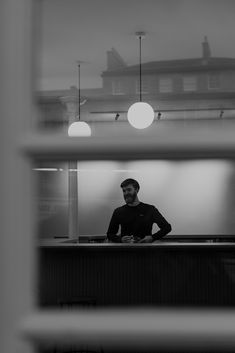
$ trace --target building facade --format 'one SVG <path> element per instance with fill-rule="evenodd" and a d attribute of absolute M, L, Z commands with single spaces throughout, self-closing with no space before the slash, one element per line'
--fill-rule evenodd
<path fill-rule="evenodd" d="M 197 58 L 170 60 L 148 62 L 142 64 L 142 83 L 141 88 L 142 100 L 151 104 L 156 114 L 156 120 L 178 120 L 231 118 L 235 117 L 235 58 L 212 57 L 209 41 L 205 38 L 202 44 L 202 52 L 201 57 Z M 126 121 L 129 106 L 139 100 L 140 86 L 139 65 L 128 66 L 116 50 L 112 48 L 107 54 L 107 69 L 101 74 L 103 83 L 102 88 L 81 90 L 82 100 L 81 99 L 83 119 L 90 122 L 111 121 L 119 120 Z M 44 92 L 39 93 L 40 125 L 54 128 L 67 127 L 68 123 L 76 119 L 78 108 L 78 89 L 72 86 L 69 90 Z"/>

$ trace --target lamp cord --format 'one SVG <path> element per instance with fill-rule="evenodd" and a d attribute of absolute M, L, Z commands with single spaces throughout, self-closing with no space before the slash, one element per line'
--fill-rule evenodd
<path fill-rule="evenodd" d="M 78 119 L 80 122 L 80 64 L 78 64 Z"/>

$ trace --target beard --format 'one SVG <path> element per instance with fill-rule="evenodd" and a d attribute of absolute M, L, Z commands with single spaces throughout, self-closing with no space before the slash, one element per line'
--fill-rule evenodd
<path fill-rule="evenodd" d="M 134 194 L 128 194 L 124 196 L 124 198 L 127 204 L 131 204 L 135 202 L 133 201 L 135 201 L 137 196 L 137 192 L 132 193 Z"/>

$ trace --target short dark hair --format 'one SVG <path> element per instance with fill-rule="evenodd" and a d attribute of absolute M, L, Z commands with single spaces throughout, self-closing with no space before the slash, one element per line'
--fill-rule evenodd
<path fill-rule="evenodd" d="M 127 179 L 126 179 L 122 182 L 120 186 L 121 188 L 125 187 L 129 185 L 133 185 L 134 188 L 139 190 L 140 189 L 140 185 L 139 184 L 135 179 L 129 178 Z"/>

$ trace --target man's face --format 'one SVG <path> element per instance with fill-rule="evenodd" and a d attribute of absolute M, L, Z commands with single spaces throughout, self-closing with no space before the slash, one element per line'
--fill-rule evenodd
<path fill-rule="evenodd" d="M 125 200 L 127 204 L 132 204 L 136 199 L 138 191 L 133 187 L 134 186 L 130 184 L 128 185 L 127 186 L 122 188 L 123 192 L 123 195 Z"/>

